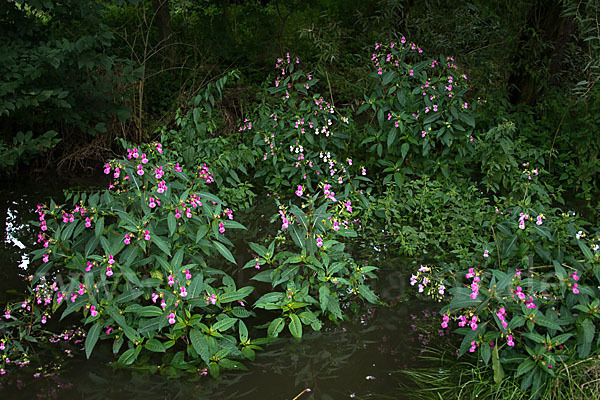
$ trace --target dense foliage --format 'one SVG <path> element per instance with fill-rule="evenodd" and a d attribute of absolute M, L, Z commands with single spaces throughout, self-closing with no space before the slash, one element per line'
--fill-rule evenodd
<path fill-rule="evenodd" d="M 32 252 L 35 268 L 27 296 L 6 304 L 0 334 L 3 374 L 14 364 L 27 365 L 32 346 L 52 340 L 57 314 L 87 330 L 84 343 L 88 358 L 98 342 L 110 340 L 120 365 L 132 365 L 171 376 L 183 372 L 218 377 L 222 370 L 240 369 L 264 345 L 287 333 L 299 340 L 308 328 L 317 331 L 360 311 L 361 304 L 380 302 L 372 284 L 379 270 L 362 262 L 360 254 L 384 247 L 421 265 L 407 274 L 416 294 L 442 302 L 441 328 L 459 337 L 457 355 L 467 360 L 482 380 L 502 389 L 508 380 L 529 396 L 545 397 L 573 366 L 587 365 L 571 383 L 598 369 L 600 302 L 600 149 L 597 136 L 599 41 L 598 2 L 534 1 L 405 2 L 388 0 L 299 2 L 295 0 L 277 1 L 173 2 L 160 0 L 101 2 L 14 1 L 2 5 L 0 26 L 11 28 L 2 48 L 6 56 L 0 86 L 0 120 L 5 127 L 0 148 L 7 173 L 53 148 L 58 165 L 83 166 L 102 158 L 108 186 L 68 192 L 67 203 L 38 205 L 39 248 Z M 250 238 L 234 216 L 259 204 L 272 208 L 256 217 L 266 227 Z"/>

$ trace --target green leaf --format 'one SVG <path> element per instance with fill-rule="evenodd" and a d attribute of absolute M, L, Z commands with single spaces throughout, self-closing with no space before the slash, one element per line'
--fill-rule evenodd
<path fill-rule="evenodd" d="M 267 332 L 268 337 L 278 337 L 279 333 L 284 329 L 285 325 L 285 321 L 283 318 L 279 317 L 272 321 L 269 325 Z"/>
<path fill-rule="evenodd" d="M 140 280 L 132 269 L 124 265 L 120 265 L 122 266 L 119 266 L 119 269 L 128 281 L 135 285 L 140 286 L 142 286 Z"/>
<path fill-rule="evenodd" d="M 298 247 L 303 248 L 305 247 L 304 235 L 306 235 L 306 231 L 302 232 L 300 228 L 295 224 L 290 224 L 288 228 L 288 230 L 294 242 Z"/>
<path fill-rule="evenodd" d="M 516 246 L 518 236 L 519 235 L 515 234 L 507 241 L 501 258 L 504 259 L 509 258 L 514 250 Z"/>
<path fill-rule="evenodd" d="M 255 357 L 255 353 L 253 349 L 249 347 L 243 347 L 241 350 L 241 351 L 245 358 L 251 361 L 254 361 Z"/>
<path fill-rule="evenodd" d="M 226 219 L 222 221 L 225 228 L 228 229 L 240 229 L 247 230 L 247 228 L 243 225 L 240 223 L 236 221 Z"/>
<path fill-rule="evenodd" d="M 295 338 L 300 339 L 302 336 L 302 324 L 298 315 L 294 314 L 290 314 L 291 321 L 288 327 L 290 331 L 290 332 Z"/>
<path fill-rule="evenodd" d="M 387 145 L 388 149 L 392 146 L 396 138 L 397 134 L 397 129 L 398 128 L 394 127 L 390 129 L 390 130 L 387 137 Z"/>
<path fill-rule="evenodd" d="M 242 320 L 239 320 L 238 328 L 240 341 L 241 343 L 245 343 L 248 339 L 248 330 L 245 324 Z"/>
<path fill-rule="evenodd" d="M 177 227 L 177 223 L 173 212 L 170 212 L 168 215 L 167 220 L 169 232 L 169 236 L 173 236 L 174 233 Z"/>
<path fill-rule="evenodd" d="M 296 216 L 297 220 L 302 226 L 305 231 L 309 230 L 308 229 L 308 224 L 306 218 L 306 214 L 296 206 L 292 205 L 290 208 L 290 212 L 295 216 Z"/>
<path fill-rule="evenodd" d="M 84 345 L 87 359 L 89 359 L 92 352 L 96 344 L 102 329 L 102 322 L 96 322 L 90 329 L 87 335 Z"/>
<path fill-rule="evenodd" d="M 225 369 L 234 370 L 247 370 L 247 369 L 242 363 L 228 359 L 225 358 L 218 361 L 218 364 L 221 368 Z"/>
<path fill-rule="evenodd" d="M 505 375 L 501 364 L 499 359 L 498 348 L 500 346 L 495 346 L 492 352 L 492 367 L 494 375 L 494 382 L 499 385 L 502 381 Z"/>
<path fill-rule="evenodd" d="M 396 78 L 397 74 L 396 72 L 392 70 L 393 71 L 388 71 L 383 74 L 382 79 L 382 83 L 383 85 L 387 85 L 390 83 Z"/>
<path fill-rule="evenodd" d="M 472 127 L 475 127 L 475 120 L 471 114 L 466 112 L 461 112 L 459 115 L 460 119 Z"/>
<path fill-rule="evenodd" d="M 327 309 L 329 298 L 329 290 L 327 286 L 325 285 L 321 285 L 319 289 L 319 297 L 320 305 L 323 312 Z"/>
<path fill-rule="evenodd" d="M 527 373 L 532 370 L 535 366 L 535 362 L 529 358 L 528 357 L 525 361 L 521 362 L 516 372 L 515 377 L 518 377 Z"/>
<path fill-rule="evenodd" d="M 184 251 L 183 249 L 179 249 L 175 254 L 172 259 L 171 261 L 171 265 L 172 269 L 176 271 L 179 270 L 182 265 L 184 255 Z"/>
<path fill-rule="evenodd" d="M 100 217 L 96 223 L 95 228 L 95 235 L 98 239 L 103 234 L 104 226 L 104 217 Z"/>
<path fill-rule="evenodd" d="M 209 366 L 208 364 L 208 369 L 211 376 L 216 379 L 217 378 L 218 378 L 220 370 L 218 364 L 214 362 L 210 362 Z"/>
<path fill-rule="evenodd" d="M 144 292 L 140 290 L 135 288 L 121 294 L 116 300 L 117 303 L 124 303 L 129 302 L 141 296 Z"/>
<path fill-rule="evenodd" d="M 188 288 L 188 292 L 191 300 L 192 299 L 198 297 L 203 290 L 204 286 L 204 282 L 202 273 L 198 272 L 196 275 L 192 280 Z"/>
<path fill-rule="evenodd" d="M 584 358 L 588 356 L 591 350 L 591 346 L 595 335 L 595 327 L 593 323 L 590 318 L 586 318 L 582 323 L 583 335 L 580 336 L 578 348 L 578 353 L 580 358 Z"/>
<path fill-rule="evenodd" d="M 152 242 L 158 246 L 163 252 L 169 256 L 171 256 L 170 248 L 168 243 L 164 241 L 161 237 L 157 235 L 152 235 L 151 238 Z"/>
<path fill-rule="evenodd" d="M 401 148 L 401 152 L 402 160 L 404 160 L 405 159 L 409 149 L 409 143 L 406 143 L 406 142 L 402 144 Z"/>
<path fill-rule="evenodd" d="M 94 252 L 98 245 L 100 241 L 98 237 L 94 235 L 95 236 L 90 237 L 90 238 L 87 243 L 85 249 L 85 256 L 83 256 L 87 259 Z"/>
<path fill-rule="evenodd" d="M 255 253 L 261 257 L 266 258 L 267 256 L 267 249 L 263 246 L 262 245 L 251 242 L 250 241 L 249 246 Z"/>
<path fill-rule="evenodd" d="M 224 258 L 233 263 L 236 264 L 236 262 L 233 256 L 229 250 L 221 243 L 213 240 L 211 240 L 211 241 L 215 247 Z"/>
<path fill-rule="evenodd" d="M 371 289 L 364 285 L 358 285 L 359 293 L 364 299 L 373 304 L 377 304 L 378 303 L 378 299 L 376 295 L 371 291 Z"/>
<path fill-rule="evenodd" d="M 208 344 L 204 336 L 198 329 L 194 328 L 190 332 L 189 337 L 190 335 L 190 341 L 194 349 L 200 356 L 205 363 L 208 364 L 212 355 L 209 350 Z"/>
<path fill-rule="evenodd" d="M 202 198 L 207 199 L 218 204 L 221 204 L 222 202 L 219 198 L 214 195 L 210 193 L 204 192 L 197 192 L 198 193 L 196 194 Z"/>
<path fill-rule="evenodd" d="M 154 317 L 161 316 L 163 313 L 162 309 L 156 306 L 146 306 L 139 309 L 136 313 L 137 315 L 141 317 Z"/>
<path fill-rule="evenodd" d="M 200 241 L 206 234 L 209 230 L 209 226 L 207 225 L 203 225 L 197 230 L 195 242 L 197 243 L 201 242 Z"/>
<path fill-rule="evenodd" d="M 166 352 L 166 348 L 165 347 L 161 342 L 156 339 L 149 339 L 145 344 L 145 348 L 153 352 L 158 352 L 162 353 Z"/>
<path fill-rule="evenodd" d="M 480 348 L 480 352 L 482 359 L 486 365 L 489 363 L 491 355 L 491 349 L 490 344 L 486 342 L 485 344 L 484 342 Z"/>
<path fill-rule="evenodd" d="M 221 320 L 212 325 L 212 329 L 221 332 L 225 331 L 232 327 L 238 320 L 235 318 L 225 318 Z"/>
<path fill-rule="evenodd" d="M 117 309 L 111 306 L 107 306 L 105 309 L 109 315 L 123 330 L 126 335 L 131 341 L 135 342 L 139 340 L 139 336 L 136 330 L 135 330 L 127 324 L 125 319 L 120 313 Z"/>
<path fill-rule="evenodd" d="M 118 360 L 118 363 L 124 365 L 130 365 L 134 363 L 137 358 L 138 355 L 141 350 L 141 347 L 136 347 L 138 348 L 133 348 L 128 350 L 124 352 Z"/>
<path fill-rule="evenodd" d="M 586 259 L 591 262 L 592 260 L 593 262 L 594 258 L 593 254 L 589 248 L 583 241 L 579 240 L 577 242 Z"/>

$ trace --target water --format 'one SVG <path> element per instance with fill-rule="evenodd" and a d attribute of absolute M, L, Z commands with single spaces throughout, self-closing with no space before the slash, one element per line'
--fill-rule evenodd
<path fill-rule="evenodd" d="M 58 343 L 42 353 L 41 358 L 47 368 L 41 372 L 32 367 L 11 370 L 1 383 L 0 396 L 4 399 L 62 398 L 71 399 L 233 399 L 298 400 L 323 399 L 406 398 L 397 390 L 402 378 L 397 371 L 426 365 L 418 357 L 426 346 L 443 343 L 447 340 L 446 332 L 439 331 L 439 318 L 435 311 L 439 305 L 420 301 L 407 301 L 407 273 L 411 267 L 405 260 L 395 259 L 375 249 L 370 256 L 369 264 L 381 266 L 380 279 L 376 284 L 378 293 L 389 306 L 362 310 L 340 326 L 325 325 L 321 332 L 306 331 L 301 341 L 285 338 L 258 353 L 255 362 L 245 362 L 249 371 L 228 374 L 222 379 L 216 380 L 205 376 L 169 378 L 158 373 L 114 369 L 109 365 L 115 359 L 109 346 L 98 346 L 88 361 L 81 350 L 84 343 Z M 0 193 L 0 227 L 5 234 L 0 251 L 3 267 L 0 271 L 0 304 L 17 299 L 26 287 L 23 277 L 29 275 L 27 254 L 35 240 L 35 232 L 28 230 L 27 221 L 35 219 L 34 209 L 37 203 L 60 195 L 61 182 L 42 184 L 38 182 L 22 182 Z M 253 209 L 253 213 L 266 214 L 265 218 L 248 218 L 253 214 L 239 215 L 250 226 L 248 236 L 268 233 L 268 212 Z M 243 250 L 235 256 L 240 260 L 246 257 L 244 243 L 236 243 L 236 247 Z M 245 277 L 239 273 L 236 280 L 245 281 Z"/>

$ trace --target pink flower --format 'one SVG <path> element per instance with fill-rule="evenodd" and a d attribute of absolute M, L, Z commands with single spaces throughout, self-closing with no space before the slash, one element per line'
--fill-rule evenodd
<path fill-rule="evenodd" d="M 174 275 L 169 275 L 168 278 L 168 284 L 169 286 L 173 286 L 175 284 L 175 280 L 173 276 Z"/>
<path fill-rule="evenodd" d="M 168 322 L 172 325 L 173 323 L 174 325 L 176 321 L 175 317 L 176 318 L 175 314 L 174 313 L 170 313 L 168 316 Z"/>
<path fill-rule="evenodd" d="M 129 245 L 130 243 L 131 238 L 130 234 L 125 234 L 124 240 L 124 244 Z"/>
<path fill-rule="evenodd" d="M 448 323 L 450 319 L 448 315 L 443 315 L 443 323 L 442 321 L 441 327 L 445 329 L 446 328 L 448 327 Z"/>
<path fill-rule="evenodd" d="M 488 250 L 485 250 L 483 256 L 484 258 L 488 258 L 489 256 Z"/>
<path fill-rule="evenodd" d="M 298 185 L 295 194 L 300 197 L 303 195 L 303 189 L 302 185 Z"/>
<path fill-rule="evenodd" d="M 224 225 L 223 222 L 220 222 L 219 225 L 219 229 L 218 229 L 220 233 L 224 233 L 225 231 Z"/>
<path fill-rule="evenodd" d="M 513 335 L 508 335 L 507 338 L 507 345 L 511 347 L 513 347 L 515 344 L 513 340 Z"/>
<path fill-rule="evenodd" d="M 152 302 L 155 303 L 156 303 L 156 302 L 159 297 L 159 295 L 155 293 L 153 293 L 151 297 L 152 298 Z"/>
<path fill-rule="evenodd" d="M 180 295 L 181 297 L 185 297 L 187 296 L 187 292 L 186 288 L 182 286 L 181 288 L 180 286 Z"/>
<path fill-rule="evenodd" d="M 90 308 L 90 313 L 92 317 L 96 317 L 98 315 L 98 311 L 97 311 L 95 306 L 93 304 Z"/>
<path fill-rule="evenodd" d="M 323 246 L 323 242 L 321 238 L 320 237 L 316 239 L 316 244 L 318 248 L 319 246 L 319 248 Z"/>
<path fill-rule="evenodd" d="M 137 174 L 141 176 L 144 175 L 144 171 L 142 166 L 140 163 L 137 167 Z"/>
<path fill-rule="evenodd" d="M 145 240 L 148 241 L 152 238 L 151 237 L 150 234 L 148 230 L 145 230 L 144 237 Z"/>
<path fill-rule="evenodd" d="M 570 276 L 574 281 L 578 281 L 579 279 L 578 275 L 578 271 L 574 271 L 574 272 L 570 274 Z"/>
<path fill-rule="evenodd" d="M 477 344 L 476 341 L 472 341 L 471 344 L 471 346 L 469 350 L 472 354 L 473 353 L 475 352 L 477 348 Z"/>
<path fill-rule="evenodd" d="M 216 304 L 217 299 L 215 294 L 210 295 L 207 301 L 207 305 L 211 304 L 214 305 Z"/>
<path fill-rule="evenodd" d="M 578 284 L 576 283 L 573 284 L 572 292 L 575 294 L 579 294 L 580 292 L 578 288 Z"/>
<path fill-rule="evenodd" d="M 107 266 L 106 272 L 106 276 L 109 277 L 113 275 L 113 272 L 110 266 Z"/>
<path fill-rule="evenodd" d="M 49 256 L 48 254 L 44 254 L 42 258 L 43 262 L 46 263 L 49 261 Z"/>

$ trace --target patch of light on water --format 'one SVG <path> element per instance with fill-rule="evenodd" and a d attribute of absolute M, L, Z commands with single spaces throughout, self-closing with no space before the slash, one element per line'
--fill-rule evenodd
<path fill-rule="evenodd" d="M 16 236 L 27 228 L 24 223 L 18 224 L 17 222 L 19 218 L 18 214 L 18 210 L 8 207 L 6 215 L 6 229 L 4 242 L 19 248 L 21 250 L 26 250 L 26 245 Z M 24 252 L 21 256 L 21 260 L 18 267 L 23 270 L 27 270 L 30 262 L 27 252 Z M 20 204 L 15 201 L 12 201 L 12 205 L 17 206 Z"/>

